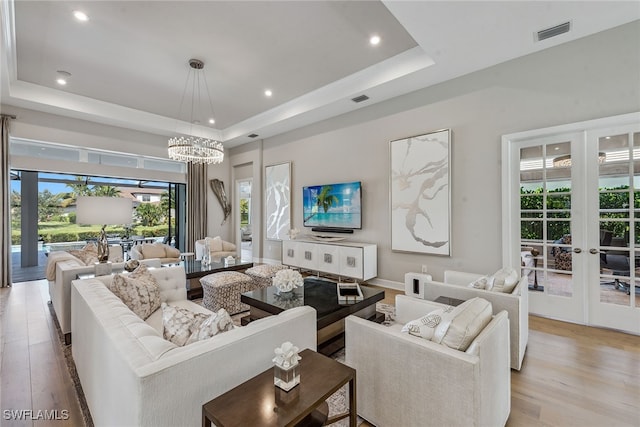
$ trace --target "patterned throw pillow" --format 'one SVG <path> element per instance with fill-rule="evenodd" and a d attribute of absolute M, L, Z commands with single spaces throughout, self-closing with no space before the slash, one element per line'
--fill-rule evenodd
<path fill-rule="evenodd" d="M 154 276 L 149 272 L 143 263 L 138 268 L 128 275 L 115 274 L 110 289 L 116 295 L 137 315 L 145 321 L 148 317 L 161 306 L 160 289 Z"/>
<path fill-rule="evenodd" d="M 68 250 L 67 252 L 74 256 L 84 263 L 85 265 L 89 265 L 98 262 L 97 253 L 97 245 L 92 242 L 88 243 L 82 248 L 78 250 Z"/>
<path fill-rule="evenodd" d="M 220 333 L 232 330 L 234 327 L 231 317 L 227 311 L 222 307 L 218 312 L 210 316 L 195 329 L 187 341 L 186 345 L 190 344 L 194 342 L 204 340 L 212 337 Z"/>
<path fill-rule="evenodd" d="M 184 308 L 169 305 L 165 303 L 161 304 L 162 311 L 163 329 L 163 334 L 164 338 L 179 346 L 184 346 L 192 335 L 204 321 L 208 319 L 210 315 L 203 313 L 196 313 Z"/>
<path fill-rule="evenodd" d="M 494 282 L 494 281 L 493 277 L 490 277 L 484 276 L 477 279 L 473 282 L 467 286 L 473 288 L 477 289 L 492 290 Z"/>
<path fill-rule="evenodd" d="M 437 309 L 418 319 L 411 321 L 404 325 L 401 331 L 402 332 L 429 340 L 431 340 L 434 335 L 436 329 L 446 316 L 453 311 L 454 307 L 452 306 L 445 306 L 445 307 Z"/>

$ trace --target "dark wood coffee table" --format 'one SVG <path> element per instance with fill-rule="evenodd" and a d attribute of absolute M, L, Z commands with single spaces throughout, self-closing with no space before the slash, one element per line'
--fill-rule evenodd
<path fill-rule="evenodd" d="M 253 378 L 227 392 L 204 404 L 202 408 L 202 427 L 209 427 L 214 423 L 217 427 L 243 426 L 255 427 L 268 426 L 322 425 L 332 423 L 349 416 L 349 426 L 355 427 L 357 422 L 356 403 L 356 371 L 345 365 L 305 348 L 300 354 L 300 383 L 287 393 L 274 386 L 274 369 L 270 368 Z M 349 413 L 339 415 L 327 420 L 327 410 L 326 399 L 347 383 L 349 384 Z"/>
<path fill-rule="evenodd" d="M 187 296 L 190 300 L 203 297 L 203 291 L 199 279 L 200 278 L 213 273 L 224 271 L 243 271 L 253 266 L 253 262 L 244 262 L 240 260 L 236 260 L 236 264 L 227 266 L 225 266 L 224 259 L 216 260 L 205 266 L 204 267 L 199 259 L 198 261 L 190 259 L 179 262 L 185 269 L 187 281 Z"/>
<path fill-rule="evenodd" d="M 250 306 L 250 313 L 241 320 L 243 324 L 271 315 L 275 315 L 287 309 L 307 304 L 317 310 L 317 333 L 318 351 L 323 354 L 330 355 L 344 347 L 344 319 L 351 314 L 380 323 L 384 320 L 384 314 L 376 312 L 375 303 L 385 298 L 384 290 L 374 288 L 364 285 L 360 285 L 364 297 L 362 301 L 342 305 L 338 303 L 337 288 L 336 283 L 331 281 L 313 278 L 305 278 L 303 287 L 295 290 L 286 297 L 279 296 L 275 287 L 263 288 L 241 294 L 241 302 Z"/>

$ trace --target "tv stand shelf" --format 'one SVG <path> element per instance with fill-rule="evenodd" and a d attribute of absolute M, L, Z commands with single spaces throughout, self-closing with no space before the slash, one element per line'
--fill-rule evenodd
<path fill-rule="evenodd" d="M 284 240 L 282 246 L 282 263 L 289 266 L 346 277 L 362 280 L 368 280 L 377 276 L 377 245 L 373 244 L 340 241 L 336 242 L 321 242 L 310 240 Z"/>

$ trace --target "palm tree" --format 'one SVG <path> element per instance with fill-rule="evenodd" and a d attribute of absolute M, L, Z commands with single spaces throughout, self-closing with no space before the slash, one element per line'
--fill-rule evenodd
<path fill-rule="evenodd" d="M 106 185 L 102 185 L 100 186 L 94 186 L 92 191 L 92 195 L 96 196 L 111 197 L 118 197 L 120 193 L 120 190 L 113 186 Z"/>
<path fill-rule="evenodd" d="M 61 206 L 66 207 L 75 204 L 78 196 L 92 196 L 92 188 L 88 184 L 88 177 L 84 176 L 75 176 L 75 183 L 67 183 L 66 186 L 71 188 L 71 192 L 62 195 L 63 201 L 62 199 Z"/>
<path fill-rule="evenodd" d="M 334 204 L 338 204 L 339 200 L 336 196 L 328 193 L 332 190 L 332 186 L 323 186 L 319 195 L 316 203 L 318 207 L 322 207 L 325 213 L 327 212 L 330 207 Z"/>

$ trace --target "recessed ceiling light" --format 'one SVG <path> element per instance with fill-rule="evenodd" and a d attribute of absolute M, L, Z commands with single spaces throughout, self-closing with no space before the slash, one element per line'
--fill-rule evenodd
<path fill-rule="evenodd" d="M 69 77 L 71 77 L 71 73 L 64 71 L 60 70 L 56 72 L 56 83 L 63 86 L 67 84 Z"/>
<path fill-rule="evenodd" d="M 82 11 L 76 10 L 77 11 L 73 11 L 73 14 L 76 19 L 83 22 L 88 21 L 89 19 L 88 15 Z"/>
<path fill-rule="evenodd" d="M 216 121 L 212 118 L 210 118 L 209 121 L 210 124 L 214 124 L 215 122 Z"/>
<path fill-rule="evenodd" d="M 375 35 L 370 38 L 370 44 L 376 46 L 374 45 L 378 45 L 380 43 L 381 39 L 379 36 Z"/>
<path fill-rule="evenodd" d="M 264 91 L 265 96 L 270 97 L 272 96 L 272 91 L 268 89 L 266 91 L 265 89 L 265 93 Z"/>

